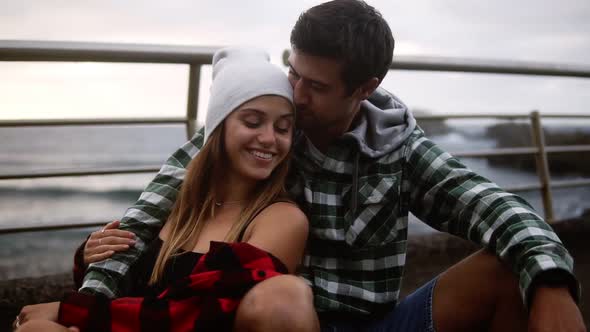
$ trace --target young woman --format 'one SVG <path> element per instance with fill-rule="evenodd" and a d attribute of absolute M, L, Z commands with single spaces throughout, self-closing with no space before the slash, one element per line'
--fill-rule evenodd
<path fill-rule="evenodd" d="M 170 215 L 158 238 L 149 244 L 149 250 L 132 265 L 133 285 L 125 298 L 110 300 L 100 296 L 77 293 L 69 294 L 62 302 L 25 307 L 17 319 L 21 331 L 36 330 L 127 331 L 156 330 L 231 329 L 233 317 L 241 296 L 259 282 L 283 273 L 293 273 L 302 256 L 308 231 L 307 219 L 300 209 L 289 200 L 284 189 L 294 128 L 294 108 L 292 102 L 292 89 L 285 74 L 277 67 L 268 62 L 268 55 L 257 50 L 240 48 L 229 48 L 218 51 L 213 57 L 213 79 L 202 148 L 190 163 L 178 197 Z M 104 256 L 105 250 L 91 251 L 87 245 L 84 254 L 87 263 Z M 110 235 L 115 235 L 116 222 L 106 228 Z M 95 234 L 91 241 L 99 242 L 107 237 Z"/>

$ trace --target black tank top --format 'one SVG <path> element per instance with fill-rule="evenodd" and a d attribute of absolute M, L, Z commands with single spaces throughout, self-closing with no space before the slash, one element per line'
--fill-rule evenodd
<path fill-rule="evenodd" d="M 162 279 L 156 285 L 148 285 L 149 280 L 163 242 L 159 237 L 158 237 L 149 244 L 147 249 L 134 265 L 130 268 L 130 274 L 134 281 L 134 285 L 131 296 L 156 296 L 166 289 L 168 285 L 177 281 L 185 277 L 189 276 L 198 261 L 204 254 L 190 251 L 179 250 L 180 254 L 176 255 L 169 259 L 165 267 Z"/>
<path fill-rule="evenodd" d="M 199 260 L 204 254 L 190 251 L 179 250 L 180 255 L 176 255 L 169 259 L 165 267 L 162 279 L 156 285 L 149 285 L 148 282 L 150 278 L 163 242 L 159 237 L 158 237 L 149 244 L 147 249 L 138 260 L 130 269 L 130 275 L 133 281 L 133 285 L 130 296 L 157 296 L 171 284 L 185 277 L 189 276 L 195 266 Z M 242 241 L 247 226 L 240 233 L 238 237 L 239 241 Z M 272 203 L 283 202 L 294 203 L 287 199 L 281 199 Z M 265 207 L 256 212 L 251 219 L 252 220 L 267 207 Z"/>

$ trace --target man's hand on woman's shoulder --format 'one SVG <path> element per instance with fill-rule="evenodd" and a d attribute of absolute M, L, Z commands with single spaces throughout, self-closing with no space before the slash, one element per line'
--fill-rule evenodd
<path fill-rule="evenodd" d="M 135 235 L 131 232 L 118 229 L 121 221 L 115 220 L 100 230 L 93 232 L 88 239 L 84 247 L 83 259 L 86 266 L 91 263 L 97 262 L 108 258 L 116 252 L 124 251 L 135 244 Z"/>

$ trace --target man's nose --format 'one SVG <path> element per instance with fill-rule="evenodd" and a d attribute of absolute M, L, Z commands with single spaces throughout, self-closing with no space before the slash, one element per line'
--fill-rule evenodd
<path fill-rule="evenodd" d="M 294 85 L 294 102 L 296 106 L 304 106 L 308 104 L 309 102 L 309 94 L 307 85 L 305 83 L 302 79 L 299 79 Z"/>

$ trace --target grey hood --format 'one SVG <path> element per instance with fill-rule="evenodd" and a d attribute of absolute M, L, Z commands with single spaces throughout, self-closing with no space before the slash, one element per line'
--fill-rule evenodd
<path fill-rule="evenodd" d="M 343 139 L 355 141 L 358 145 L 361 154 L 371 158 L 377 158 L 397 149 L 402 145 L 416 127 L 416 121 L 411 112 L 403 102 L 386 90 L 379 87 L 368 99 L 361 102 L 361 111 L 359 120 L 355 128 L 343 135 Z"/>

